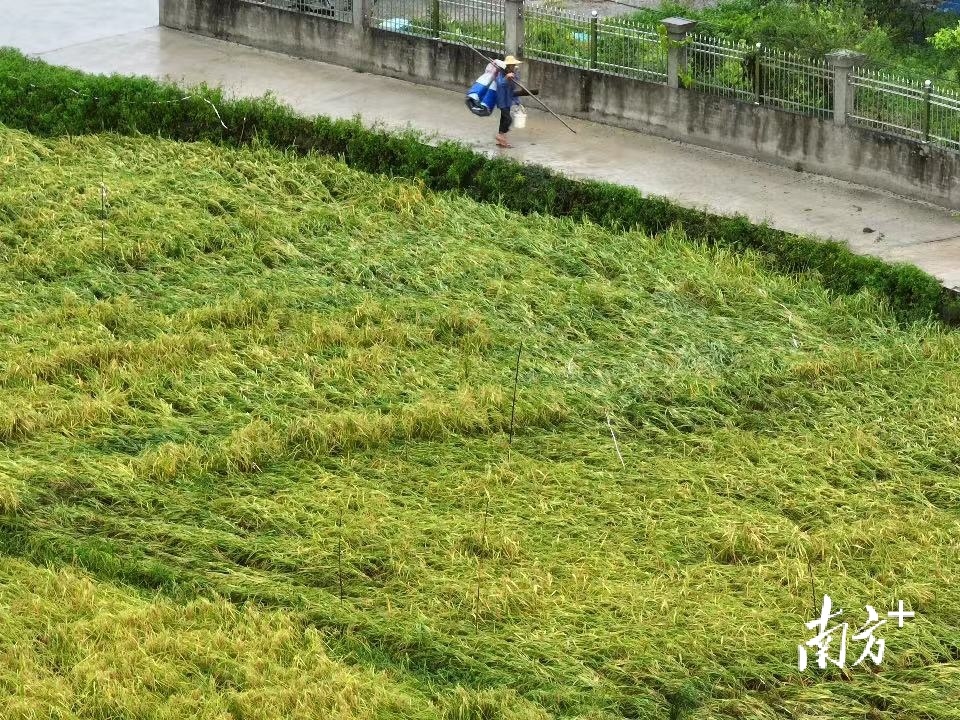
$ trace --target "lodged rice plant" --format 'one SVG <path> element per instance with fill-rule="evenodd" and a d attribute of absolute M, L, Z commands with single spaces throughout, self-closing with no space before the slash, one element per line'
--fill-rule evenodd
<path fill-rule="evenodd" d="M 210 141 L 222 146 L 268 146 L 298 155 L 325 154 L 341 159 L 354 170 L 417 179 L 434 191 L 451 191 L 526 214 L 542 214 L 588 221 L 614 231 L 628 229 L 658 235 L 677 227 L 693 240 L 728 249 L 759 251 L 770 268 L 789 273 L 817 273 L 820 282 L 832 292 L 853 295 L 866 290 L 883 296 L 897 315 L 908 321 L 934 317 L 955 325 L 960 323 L 960 299 L 934 277 L 909 264 L 889 263 L 874 257 L 854 254 L 844 244 L 780 231 L 739 216 L 730 217 L 682 207 L 662 198 L 641 195 L 636 189 L 602 182 L 569 178 L 545 168 L 487 156 L 453 142 L 438 143 L 413 131 L 397 134 L 365 127 L 358 118 L 348 121 L 302 117 L 270 96 L 257 99 L 227 99 L 220 90 L 200 86 L 185 96 L 181 87 L 140 77 L 90 75 L 27 58 L 14 50 L 0 48 L 0 123 L 48 137 L 114 132 L 135 136 L 145 134 L 185 142 Z M 229 209 L 215 202 L 212 211 Z"/>
<path fill-rule="evenodd" d="M 680 232 L 614 232 L 585 221 L 528 215 L 352 169 L 328 157 L 107 135 L 44 139 L 0 127 L 0 608 L 0 717 L 9 718 L 581 718 L 958 718 L 960 651 L 960 433 L 959 335 L 930 320 L 906 323 L 876 294 L 831 294 L 814 276 L 775 274 L 759 256 L 691 242 Z M 799 671 L 797 651 L 825 593 L 859 626 L 867 603 L 884 612 L 901 600 L 917 615 L 902 628 L 887 624 L 883 665 Z M 522 341 L 515 410 L 512 403 L 516 353 Z"/>

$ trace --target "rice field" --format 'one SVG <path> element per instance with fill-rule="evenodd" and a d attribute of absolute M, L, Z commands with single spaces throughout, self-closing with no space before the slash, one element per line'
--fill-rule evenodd
<path fill-rule="evenodd" d="M 331 158 L 104 135 L 45 140 L 0 127 L 0 623 L 0 718 L 421 718 L 507 720 L 650 718 L 959 718 L 960 685 L 960 384 L 957 334 L 932 322 L 903 325 L 870 294 L 833 297 L 814 278 L 773 275 L 758 258 L 695 245 L 676 231 L 653 237 L 506 210 L 351 170 Z M 871 604 L 883 615 L 901 601 L 916 617 L 878 629 L 887 646 L 882 663 L 851 666 L 864 646 L 851 641 L 846 668 L 798 670 L 798 651 L 826 593 L 857 632 Z"/>

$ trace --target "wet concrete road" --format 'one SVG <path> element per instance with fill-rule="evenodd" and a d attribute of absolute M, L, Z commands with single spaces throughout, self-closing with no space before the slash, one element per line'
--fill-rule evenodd
<path fill-rule="evenodd" d="M 157 25 L 159 16 L 159 0 L 76 0 L 69 2 L 62 0 L 0 0 L 0 46 L 12 46 L 31 54 L 46 52 Z"/>
<path fill-rule="evenodd" d="M 948 211 L 871 189 L 769 165 L 693 146 L 591 123 L 569 120 L 579 133 L 575 136 L 543 112 L 531 112 L 527 128 L 512 133 L 516 148 L 506 152 L 523 161 L 541 164 L 571 175 L 634 185 L 646 193 L 666 196 L 688 205 L 728 213 L 738 212 L 781 229 L 843 240 L 855 251 L 915 264 L 940 278 L 949 287 L 960 286 L 960 222 Z M 0 45 L 14 45 L 54 63 L 90 71 L 139 74 L 191 84 L 203 82 L 221 85 L 237 95 L 260 95 L 269 91 L 301 112 L 339 117 L 363 116 L 364 121 L 396 128 L 411 126 L 440 137 L 458 140 L 489 154 L 500 152 L 491 146 L 497 119 L 472 117 L 464 107 L 460 94 L 252 49 L 146 25 L 156 23 L 155 1 L 104 0 L 94 8 L 76 9 L 73 3 L 40 0 L 21 10 L 15 0 L 0 0 L 0 18 L 11 9 L 22 25 L 0 24 Z M 43 17 L 57 8 L 80 24 L 58 37 L 45 26 Z M 81 37 L 75 45 L 56 40 Z"/>

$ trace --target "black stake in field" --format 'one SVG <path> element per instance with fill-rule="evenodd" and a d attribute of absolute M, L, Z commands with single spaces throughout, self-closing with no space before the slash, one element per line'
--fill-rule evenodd
<path fill-rule="evenodd" d="M 474 611 L 475 625 L 476 630 L 479 631 L 479 617 L 481 590 L 483 556 L 486 551 L 486 540 L 487 522 L 490 499 L 489 490 L 485 488 L 486 499 L 481 532 L 480 537 L 480 549 L 478 553 L 478 572 Z"/>
<path fill-rule="evenodd" d="M 515 375 L 511 413 L 508 446 L 508 458 L 509 456 L 509 448 L 512 448 L 512 443 L 514 432 L 515 409 L 517 393 L 520 360 L 522 351 L 522 340 L 518 348 L 518 350 L 515 371 Z"/>
<path fill-rule="evenodd" d="M 811 585 L 813 604 L 813 612 L 815 617 L 818 610 L 818 604 L 816 591 L 815 586 L 814 575 L 811 561 L 809 555 L 807 559 Z"/>
<path fill-rule="evenodd" d="M 337 526 L 338 544 L 337 553 L 338 575 L 339 600 L 342 605 L 344 596 L 343 589 L 342 560 L 342 530 L 343 508 L 342 505 L 339 511 Z"/>
<path fill-rule="evenodd" d="M 107 189 L 105 184 L 103 175 L 101 175 L 100 198 L 101 196 L 101 213 L 100 217 L 101 223 L 101 253 L 105 252 L 105 234 L 106 212 L 106 205 Z"/>
<path fill-rule="evenodd" d="M 474 613 L 476 630 L 479 631 L 479 611 L 481 591 L 483 555 L 486 550 L 486 534 L 490 500 L 489 489 L 485 488 L 486 499 L 480 538 L 480 549 L 478 553 L 478 571 Z M 508 460 L 510 459 L 515 423 L 515 411 L 518 387 L 520 361 L 522 352 L 522 340 L 518 347 L 515 370 L 508 443 Z"/>
<path fill-rule="evenodd" d="M 618 441 L 611 423 L 609 412 L 606 415 L 606 421 L 614 444 L 615 450 L 623 470 L 625 468 L 625 464 L 620 450 Z"/>

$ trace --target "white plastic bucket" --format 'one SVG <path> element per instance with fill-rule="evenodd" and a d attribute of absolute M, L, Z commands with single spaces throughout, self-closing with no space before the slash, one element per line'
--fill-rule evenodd
<path fill-rule="evenodd" d="M 513 122 L 513 127 L 517 129 L 521 129 L 525 127 L 526 123 L 526 112 L 522 105 L 515 105 L 511 110 L 511 114 Z"/>

